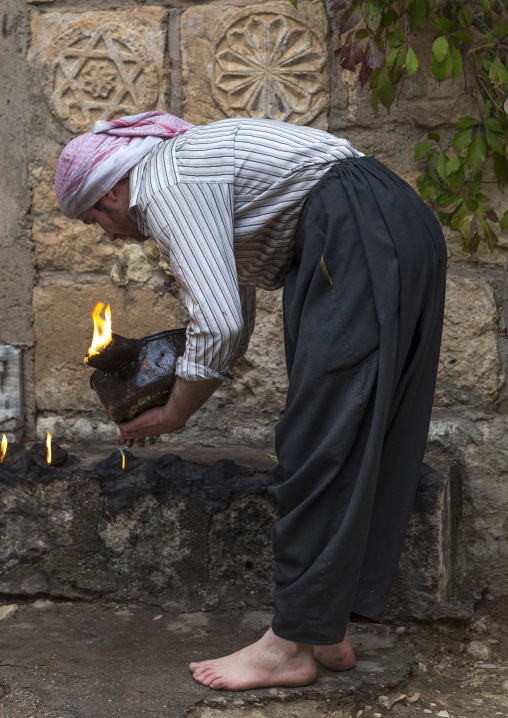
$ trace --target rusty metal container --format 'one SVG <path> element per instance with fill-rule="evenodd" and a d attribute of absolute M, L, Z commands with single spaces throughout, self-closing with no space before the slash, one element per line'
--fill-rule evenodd
<path fill-rule="evenodd" d="M 177 358 L 184 353 L 186 341 L 186 329 L 175 329 L 136 339 L 129 339 L 113 333 L 111 342 L 97 354 L 86 357 L 87 364 L 95 369 L 90 378 L 90 384 L 110 418 L 116 423 L 121 423 L 129 420 L 146 410 L 166 403 L 174 383 Z"/>

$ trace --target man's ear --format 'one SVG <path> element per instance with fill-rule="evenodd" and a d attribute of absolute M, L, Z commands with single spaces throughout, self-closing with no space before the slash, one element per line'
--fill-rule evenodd
<path fill-rule="evenodd" d="M 129 194 L 129 184 L 123 180 L 119 180 L 102 198 L 103 204 L 105 199 L 107 204 L 114 205 L 120 202 L 122 198 L 125 193 Z"/>

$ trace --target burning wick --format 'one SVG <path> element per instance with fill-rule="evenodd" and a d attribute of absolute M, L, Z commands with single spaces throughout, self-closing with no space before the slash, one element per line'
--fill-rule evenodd
<path fill-rule="evenodd" d="M 48 431 L 46 444 L 47 448 L 47 464 L 51 466 L 52 457 L 51 442 L 52 436 Z"/>
<path fill-rule="evenodd" d="M 112 330 L 110 305 L 107 306 L 104 313 L 105 319 L 102 319 L 100 315 L 105 306 L 104 302 L 98 302 L 92 313 L 94 324 L 94 331 L 92 343 L 88 351 L 88 355 L 84 361 L 87 362 L 90 356 L 99 354 L 100 350 L 112 341 Z"/>
<path fill-rule="evenodd" d="M 8 443 L 8 442 L 7 438 L 5 434 L 3 434 L 0 451 L 0 463 L 3 463 L 6 454 Z"/>
<path fill-rule="evenodd" d="M 122 456 L 122 470 L 125 470 L 125 465 L 126 461 L 124 451 L 121 449 L 119 449 L 120 452 Z"/>

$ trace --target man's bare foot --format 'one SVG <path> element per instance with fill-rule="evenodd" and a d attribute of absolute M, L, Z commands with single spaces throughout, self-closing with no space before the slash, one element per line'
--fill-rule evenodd
<path fill-rule="evenodd" d="M 264 687 L 303 686 L 312 683 L 316 677 L 317 667 L 314 659 L 312 646 L 283 639 L 276 636 L 271 629 L 258 641 L 237 652 L 225 657 L 190 664 L 189 667 L 193 674 L 194 679 L 203 685 L 215 689 L 223 689 L 237 691 Z"/>
<path fill-rule="evenodd" d="M 314 646 L 313 649 L 315 659 L 326 668 L 333 671 L 344 671 L 349 670 L 354 667 L 356 660 L 354 652 L 350 641 L 348 632 L 347 631 L 345 637 L 342 642 L 335 644 Z"/>

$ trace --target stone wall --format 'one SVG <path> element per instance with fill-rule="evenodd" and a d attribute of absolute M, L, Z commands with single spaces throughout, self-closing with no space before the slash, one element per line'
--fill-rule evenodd
<path fill-rule="evenodd" d="M 287 0 L 216 0 L 207 3 L 194 0 L 28 0 L 27 4 L 4 0 L 0 57 L 2 64 L 0 142 L 4 151 L 0 184 L 0 299 L 0 345 L 21 350 L 24 416 L 20 426 L 0 425 L 14 435 L 24 429 L 25 439 L 43 438 L 49 429 L 59 441 L 112 441 L 117 434 L 88 387 L 89 371 L 83 362 L 92 334 L 91 311 L 98 300 L 111 303 L 114 331 L 127 336 L 140 336 L 186 323 L 185 308 L 154 243 L 112 245 L 98 229 L 64 219 L 59 212 L 53 190 L 54 169 L 59 152 L 75 134 L 89 129 L 95 120 L 152 109 L 167 110 L 197 124 L 232 116 L 270 117 L 318 127 L 349 138 L 357 148 L 380 159 L 414 185 L 420 169 L 413 164 L 414 145 L 432 129 L 453 126 L 454 117 L 469 111 L 450 81 L 438 86 L 423 66 L 404 90 L 399 105 L 415 124 L 415 131 L 398 109 L 374 114 L 354 75 L 340 70 L 334 61 L 333 48 L 337 41 L 334 19 L 322 2 L 301 0 L 296 11 Z M 482 248 L 473 258 L 461 253 L 459 238 L 449 232 L 449 271 L 447 308 L 439 378 L 429 446 L 445 451 L 461 465 L 465 477 L 463 541 L 476 592 L 508 593 L 508 545 L 502 525 L 508 513 L 506 483 L 508 406 L 505 377 L 508 350 L 501 310 L 501 279 L 508 243 L 506 232 L 493 254 Z M 247 355 L 238 365 L 235 382 L 228 382 L 192 420 L 178 440 L 203 445 L 272 446 L 274 425 L 283 410 L 286 380 L 282 343 L 281 294 L 259 291 L 257 329 Z M 271 75 L 259 72 L 260 61 L 270 64 Z M 0 398 L 9 390 L 0 373 Z M 418 41 L 430 47 L 431 30 Z"/>

